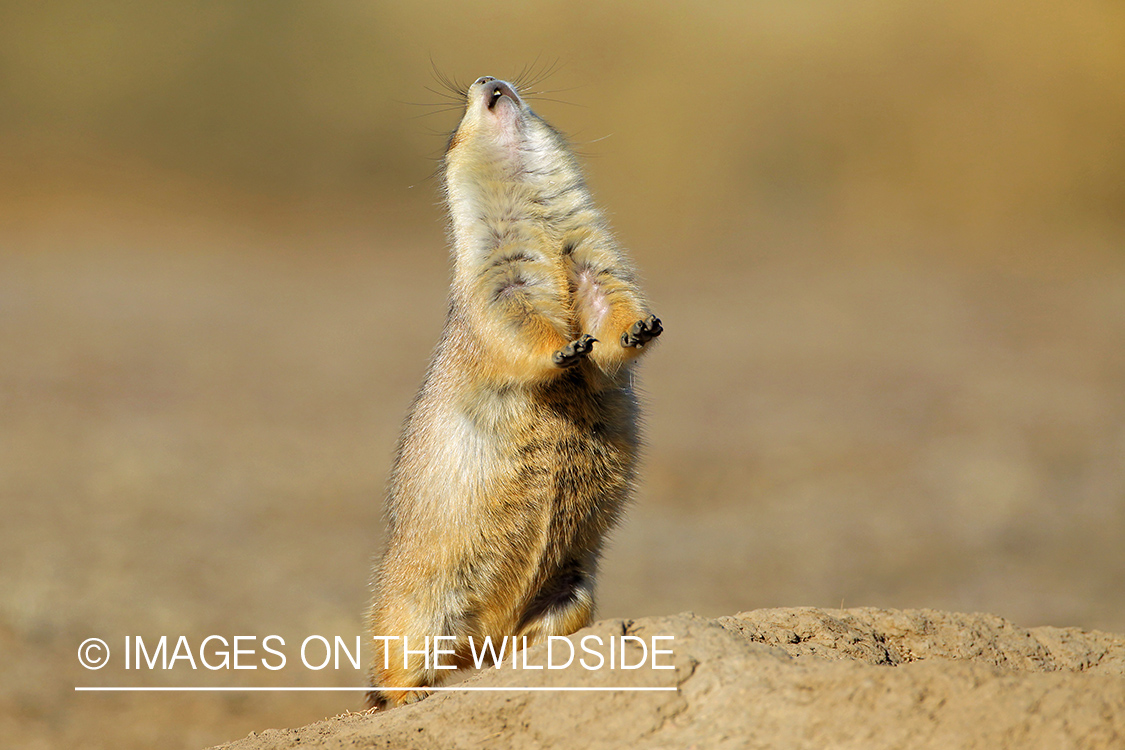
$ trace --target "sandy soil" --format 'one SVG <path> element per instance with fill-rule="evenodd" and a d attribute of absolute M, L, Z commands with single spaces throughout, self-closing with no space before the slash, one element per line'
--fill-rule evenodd
<path fill-rule="evenodd" d="M 222 747 L 238 750 L 374 747 L 425 748 L 433 747 L 744 748 L 989 748 L 993 750 L 1120 748 L 1125 741 L 1125 637 L 1050 627 L 1024 630 L 999 617 L 920 610 L 823 610 L 806 608 L 762 610 L 711 620 L 689 615 L 600 622 L 572 636 L 575 653 L 589 660 L 553 671 L 524 669 L 522 664 L 547 665 L 552 658 L 546 646 L 535 647 L 516 668 L 488 669 L 460 685 L 473 691 L 440 693 L 412 705 L 384 712 L 342 716 L 298 729 L 259 732 Z M 623 665 L 645 665 L 635 670 L 614 670 L 591 654 L 622 634 L 629 634 Z M 526 687 L 667 687 L 669 691 L 576 692 L 520 691 Z M 552 659 L 560 668 L 570 655 L 560 643 Z M 657 659 L 648 654 L 651 643 L 668 652 Z"/>
<path fill-rule="evenodd" d="M 279 635 L 292 647 L 311 634 L 358 636 L 370 558 L 381 547 L 380 497 L 398 428 L 440 328 L 446 280 L 445 255 L 436 208 L 430 235 L 398 236 L 383 227 L 324 220 L 312 228 L 279 221 L 270 228 L 200 215 L 138 216 L 119 206 L 83 203 L 33 215 L 23 208 L 0 225 L 0 539 L 6 561 L 0 583 L 0 716 L 8 744 L 25 747 L 203 747 L 272 727 L 293 727 L 360 706 L 350 694 L 74 693 L 74 686 L 355 686 L 362 678 L 356 669 L 223 670 L 124 670 L 124 637 Z M 607 555 L 600 584 L 601 616 L 633 619 L 690 610 L 705 617 L 774 606 L 868 606 L 992 612 L 1022 624 L 1125 629 L 1125 255 L 1080 237 L 1034 238 L 998 247 L 886 237 L 877 248 L 787 233 L 781 239 L 633 248 L 668 332 L 643 369 L 649 450 L 636 502 Z M 791 670 L 769 649 L 739 645 L 730 662 L 714 661 L 717 685 L 734 685 L 755 669 Z M 916 670 L 877 670 L 861 690 L 874 717 L 881 688 L 917 690 Z M 75 657 L 87 637 L 105 638 L 114 655 L 108 668 L 87 672 Z M 987 666 L 956 666 L 946 685 L 1007 684 Z M 856 667 L 821 664 L 806 675 L 811 683 Z M 675 620 L 682 627 L 736 638 L 704 621 Z M 1036 674 L 1046 697 L 1068 677 Z"/>

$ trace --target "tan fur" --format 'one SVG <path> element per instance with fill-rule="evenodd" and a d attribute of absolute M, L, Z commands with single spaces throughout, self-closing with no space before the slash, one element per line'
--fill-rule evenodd
<path fill-rule="evenodd" d="M 528 642 L 574 632 L 592 621 L 594 577 L 604 535 L 617 519 L 631 489 L 638 447 L 637 416 L 630 364 L 662 330 L 639 290 L 635 275 L 591 199 L 579 169 L 563 138 L 529 109 L 510 85 L 486 76 L 469 87 L 465 112 L 445 158 L 445 186 L 452 224 L 454 271 L 447 324 L 423 385 L 408 416 L 392 472 L 388 497 L 389 543 L 376 572 L 368 626 L 373 636 L 409 636 L 411 649 L 421 649 L 425 636 L 455 635 L 458 664 L 468 664 L 468 637 L 528 636 Z M 377 640 L 368 702 L 377 706 L 413 701 L 450 673 L 424 668 L 422 655 L 411 656 L 405 669 L 399 640 L 385 651 Z"/>

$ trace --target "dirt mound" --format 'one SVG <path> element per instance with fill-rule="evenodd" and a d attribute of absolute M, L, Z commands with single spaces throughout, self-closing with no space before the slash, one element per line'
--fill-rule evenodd
<path fill-rule="evenodd" d="M 565 664 L 571 648 L 560 642 L 539 645 L 503 668 L 482 670 L 461 685 L 475 690 L 440 692 L 417 704 L 378 714 L 349 714 L 295 729 L 266 731 L 223 746 L 235 750 L 301 747 L 579 747 L 588 748 L 697 747 L 1016 748 L 1125 748 L 1125 636 L 1058 628 L 1022 629 L 997 616 L 917 610 L 791 608 L 759 610 L 711 620 L 689 614 L 632 621 L 605 620 L 568 638 L 576 656 L 565 669 L 533 668 Z M 624 686 L 646 690 L 614 691 L 603 689 Z M 566 687 L 585 691 L 546 691 Z"/>

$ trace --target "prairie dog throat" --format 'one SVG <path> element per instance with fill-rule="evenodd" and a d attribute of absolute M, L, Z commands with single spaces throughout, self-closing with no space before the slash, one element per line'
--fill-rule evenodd
<path fill-rule="evenodd" d="M 482 76 L 468 88 L 463 119 L 450 139 L 444 162 L 444 185 L 451 221 L 453 275 L 446 325 L 422 386 L 407 417 L 393 467 L 387 497 L 389 544 L 374 573 L 368 626 L 376 641 L 368 704 L 381 707 L 419 700 L 451 671 L 435 669 L 434 654 L 409 653 L 404 661 L 404 637 L 411 652 L 423 650 L 426 637 L 447 636 L 442 664 L 470 664 L 469 638 L 527 636 L 529 645 L 552 635 L 568 635 L 592 622 L 595 571 L 605 535 L 618 518 L 631 490 L 638 447 L 637 406 L 632 387 L 633 363 L 663 331 L 639 289 L 636 276 L 590 196 L 577 163 L 563 137 L 530 109 L 510 83 Z"/>

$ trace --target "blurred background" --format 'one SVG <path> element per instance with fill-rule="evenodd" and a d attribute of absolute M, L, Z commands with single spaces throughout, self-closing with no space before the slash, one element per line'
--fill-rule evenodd
<path fill-rule="evenodd" d="M 381 496 L 398 430 L 442 325 L 447 278 L 445 220 L 434 170 L 457 115 L 436 79 L 545 73 L 532 106 L 574 140 L 595 194 L 637 262 L 667 332 L 640 372 L 647 403 L 648 456 L 634 507 L 614 537 L 599 584 L 602 617 L 635 617 L 691 610 L 709 617 L 772 606 L 936 608 L 997 613 L 1019 624 L 1125 630 L 1125 5 L 1099 0 L 645 2 L 420 2 L 86 3 L 0 3 L 0 541 L 0 726 L 12 747 L 198 747 L 361 707 L 356 694 L 75 694 L 74 685 L 354 685 L 356 672 L 125 672 L 119 659 L 95 673 L 76 664 L 77 644 L 95 635 L 119 650 L 125 636 L 282 635 L 291 648 L 308 635 L 359 635 L 370 559 L 382 546 Z"/>

